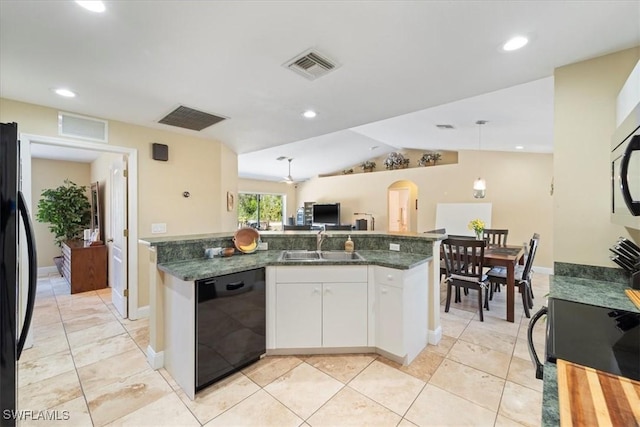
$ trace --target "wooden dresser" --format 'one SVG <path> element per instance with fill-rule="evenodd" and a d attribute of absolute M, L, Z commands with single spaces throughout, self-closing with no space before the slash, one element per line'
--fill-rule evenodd
<path fill-rule="evenodd" d="M 62 247 L 63 257 L 63 275 L 71 285 L 71 294 L 100 289 L 107 287 L 107 255 L 108 253 L 106 245 L 92 246 L 85 246 L 84 241 L 68 241 L 63 243 Z"/>

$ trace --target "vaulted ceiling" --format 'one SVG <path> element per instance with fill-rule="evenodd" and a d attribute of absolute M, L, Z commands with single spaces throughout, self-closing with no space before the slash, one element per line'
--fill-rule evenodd
<path fill-rule="evenodd" d="M 292 176 L 301 179 L 336 170 L 384 152 L 405 148 L 430 149 L 476 149 L 478 141 L 477 119 L 490 121 L 483 129 L 483 149 L 514 150 L 516 144 L 531 152 L 552 152 L 553 68 L 640 45 L 640 1 L 340 1 L 107 1 L 105 13 L 90 13 L 71 1 L 0 1 L 0 95 L 6 98 L 43 105 L 71 112 L 221 140 L 239 154 L 240 176 L 277 180 L 287 173 L 285 162 L 275 160 L 280 156 L 293 157 Z M 157 123 L 180 104 L 229 119 L 198 132 Z M 282 65 L 311 47 L 336 62 L 336 69 L 311 82 Z M 501 44 L 518 33 L 531 40 L 522 50 L 502 52 Z M 64 86 L 78 93 L 75 98 L 60 98 L 51 89 Z M 300 114 L 310 108 L 319 114 L 312 120 Z M 437 124 L 453 124 L 454 130 L 439 130 Z"/>

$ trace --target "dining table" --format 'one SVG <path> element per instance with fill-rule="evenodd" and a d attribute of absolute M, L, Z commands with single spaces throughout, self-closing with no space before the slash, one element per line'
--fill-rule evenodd
<path fill-rule="evenodd" d="M 522 264 L 524 260 L 524 247 L 512 245 L 496 246 L 489 245 L 485 248 L 484 255 L 483 264 L 498 267 L 505 267 L 507 271 L 507 284 L 506 288 L 507 298 L 507 322 L 514 322 L 515 292 L 515 268 L 517 264 Z"/>

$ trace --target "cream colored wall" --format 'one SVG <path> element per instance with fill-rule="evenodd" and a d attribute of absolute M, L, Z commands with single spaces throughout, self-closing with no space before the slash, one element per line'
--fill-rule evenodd
<path fill-rule="evenodd" d="M 610 148 L 611 136 L 615 129 L 615 104 L 617 95 L 633 67 L 640 58 L 640 47 L 555 69 L 554 158 L 555 192 L 554 201 L 554 261 L 598 266 L 617 267 L 609 259 L 609 248 L 619 236 L 629 237 L 640 244 L 640 231 L 610 223 Z"/>
<path fill-rule="evenodd" d="M 138 224 L 130 222 L 129 227 L 138 227 L 138 237 L 151 237 L 151 223 L 167 223 L 167 235 L 181 235 L 229 231 L 234 213 L 226 214 L 226 188 L 237 189 L 237 156 L 220 142 L 167 131 L 147 128 L 116 121 L 109 121 L 109 145 L 138 149 Z M 0 98 L 0 122 L 18 122 L 19 132 L 52 137 L 57 137 L 57 118 L 58 110 L 46 107 Z M 167 144 L 169 148 L 169 162 L 151 160 L 151 146 L 153 142 Z M 147 305 L 148 285 L 146 267 L 144 276 L 139 275 L 139 306 Z M 181 195 L 185 191 L 190 191 L 191 197 L 185 198 Z M 224 208 L 220 205 L 225 200 Z"/>
<path fill-rule="evenodd" d="M 248 192 L 263 193 L 284 194 L 286 197 L 286 216 L 288 217 L 293 216 L 295 219 L 297 208 L 301 207 L 302 203 L 298 204 L 296 196 L 296 187 L 301 184 L 292 185 L 278 182 L 257 180 L 243 179 L 238 179 L 238 192 Z"/>
<path fill-rule="evenodd" d="M 236 204 L 238 188 L 238 168 L 237 155 L 227 147 L 221 144 L 220 178 L 220 182 L 221 196 L 220 200 L 221 222 L 221 228 L 225 231 L 234 231 L 237 227 L 237 206 Z M 234 199 L 233 208 L 231 211 L 227 210 L 227 192 L 232 192 Z"/>
<path fill-rule="evenodd" d="M 32 215 L 38 262 L 38 267 L 45 267 L 54 266 L 53 257 L 61 255 L 61 250 L 54 242 L 54 234 L 49 231 L 48 224 L 39 222 L 35 219 L 38 211 L 37 206 L 43 190 L 57 187 L 64 184 L 64 180 L 68 179 L 78 185 L 87 187 L 87 197 L 89 197 L 89 191 L 91 179 L 91 167 L 89 163 L 84 163 L 32 158 L 32 188 L 33 210 Z"/>
<path fill-rule="evenodd" d="M 320 178 L 313 179 L 299 186 L 297 197 L 300 204 L 305 201 L 328 202 L 341 202 L 341 216 L 343 222 L 354 222 L 354 212 L 372 212 L 376 220 L 376 230 L 387 230 L 387 188 L 395 182 L 401 180 L 411 181 L 417 185 L 418 210 L 414 213 L 418 217 L 417 231 L 422 232 L 435 228 L 436 203 L 471 203 L 475 202 L 492 203 L 492 227 L 510 229 L 508 241 L 512 244 L 521 244 L 529 239 L 535 231 L 541 235 L 540 247 L 534 264 L 541 267 L 553 267 L 553 253 L 552 198 L 550 191 L 553 167 L 553 156 L 549 154 L 536 154 L 483 151 L 480 155 L 475 151 L 460 151 L 457 164 Z M 480 171 L 487 182 L 487 198 L 480 200 L 473 199 L 472 184 Z"/>

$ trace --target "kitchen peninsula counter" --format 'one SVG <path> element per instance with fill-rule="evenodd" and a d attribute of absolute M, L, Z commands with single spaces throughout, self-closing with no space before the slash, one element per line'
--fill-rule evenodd
<path fill-rule="evenodd" d="M 375 265 L 397 269 L 406 270 L 431 260 L 431 255 L 398 252 L 379 250 L 368 250 L 356 251 L 365 259 L 354 261 L 322 260 L 302 261 L 279 261 L 282 250 L 270 250 L 266 251 L 257 251 L 252 254 L 235 255 L 230 257 L 218 257 L 211 259 L 195 259 L 162 263 L 157 264 L 159 269 L 184 281 L 191 281 L 269 266 L 280 265 L 295 266 L 318 265 Z"/>
<path fill-rule="evenodd" d="M 559 299 L 640 313 L 639 309 L 631 302 L 623 291 L 629 288 L 626 284 L 566 276 L 550 276 L 550 290 L 549 297 Z M 544 381 L 542 411 L 542 426 L 560 426 L 560 421 L 556 364 L 546 362 L 544 368 Z M 538 352 L 545 351 L 538 348 Z M 543 353 L 538 356 L 543 357 Z"/>

